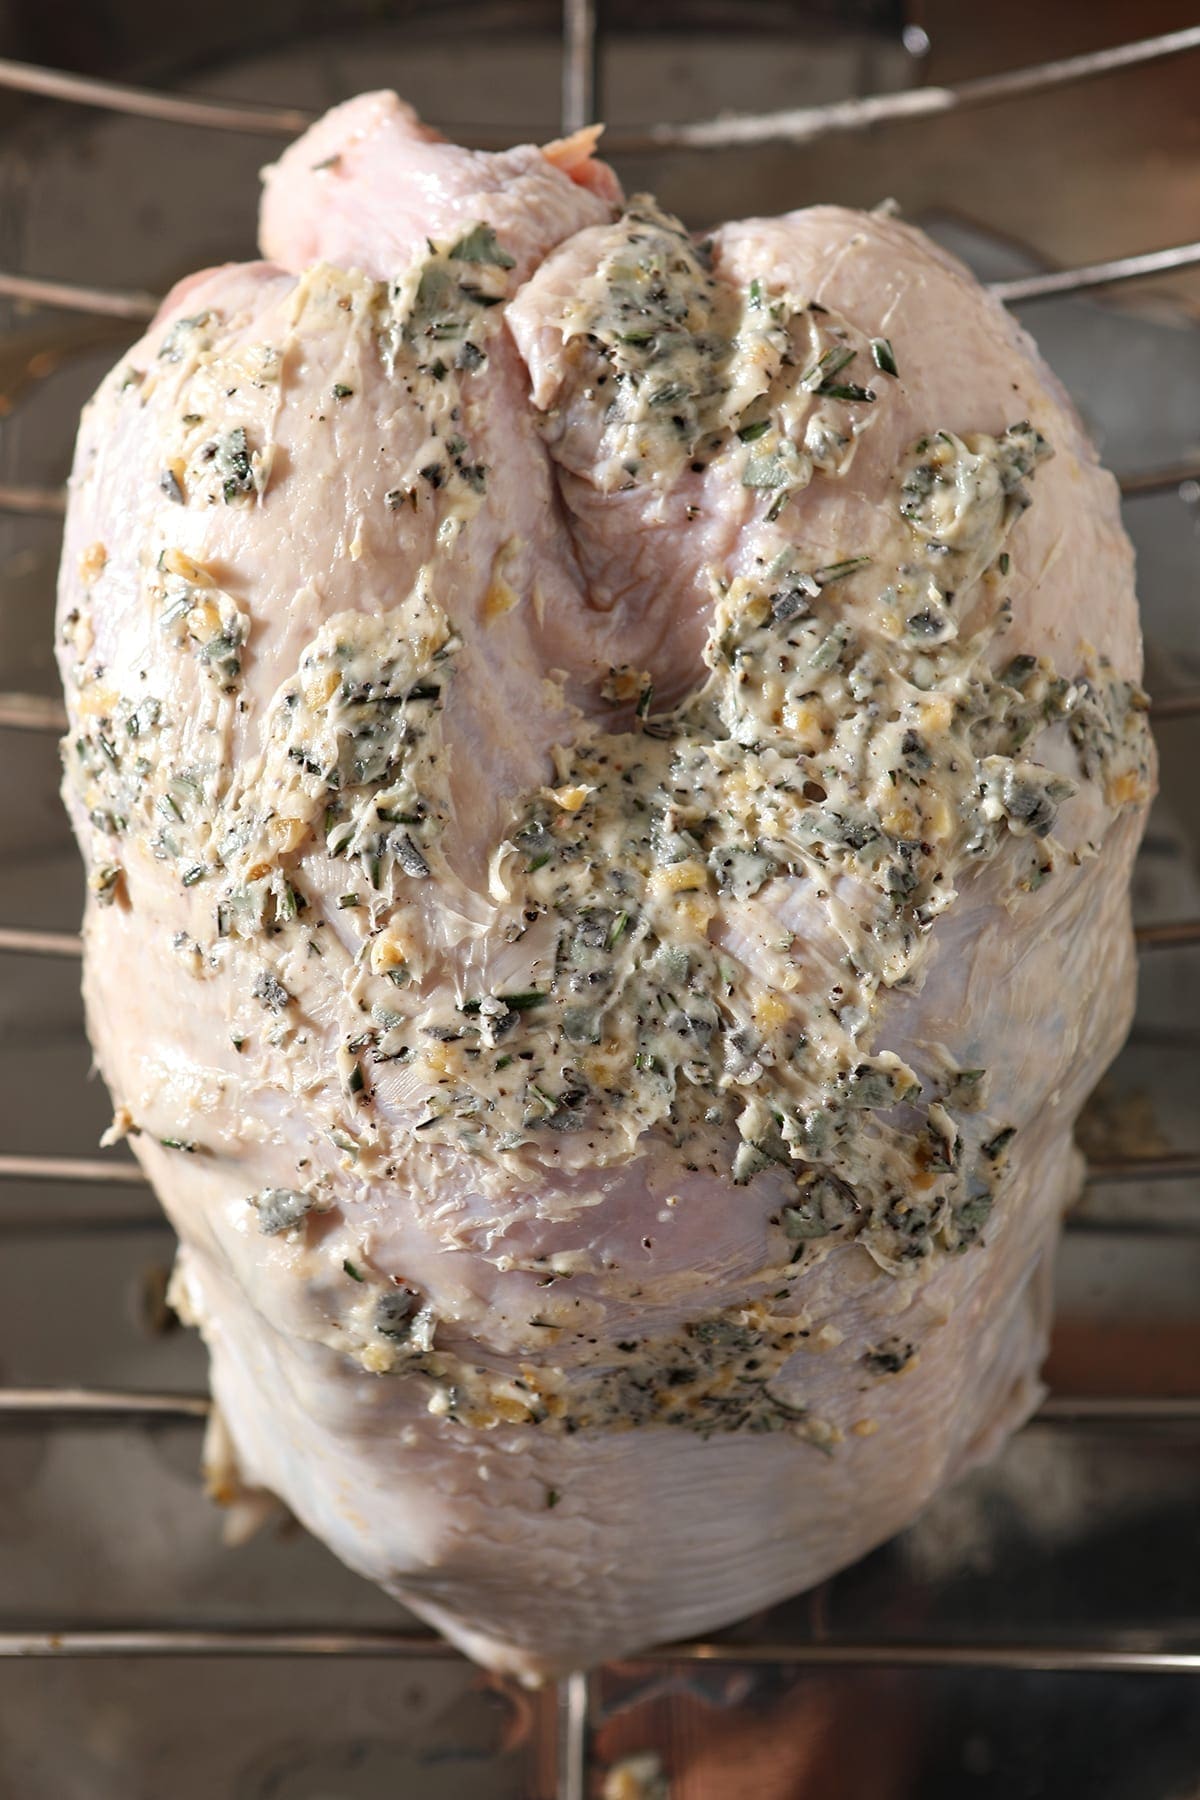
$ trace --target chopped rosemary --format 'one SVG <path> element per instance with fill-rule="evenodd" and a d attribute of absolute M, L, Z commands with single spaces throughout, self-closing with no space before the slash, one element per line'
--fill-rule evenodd
<path fill-rule="evenodd" d="M 493 998 L 511 1011 L 523 1011 L 541 1004 L 549 998 L 547 992 L 539 990 L 530 990 L 514 993 L 498 993 Z M 464 1001 L 459 1010 L 465 1014 L 479 1013 L 482 1003 L 478 998 Z"/>
<path fill-rule="evenodd" d="M 870 339 L 870 347 L 873 360 L 877 368 L 882 372 L 894 377 L 898 377 L 898 370 L 892 345 L 886 337 Z"/>
<path fill-rule="evenodd" d="M 837 399 L 841 401 L 871 403 L 877 398 L 874 390 L 857 384 L 840 384 L 823 381 L 816 390 L 819 396 Z"/>
<path fill-rule="evenodd" d="M 829 381 L 853 360 L 855 352 L 843 346 L 833 346 L 802 374 L 800 381 L 801 387 L 811 391 L 821 391 L 824 383 Z"/>
<path fill-rule="evenodd" d="M 870 564 L 871 558 L 865 554 L 843 560 L 837 563 L 819 568 L 813 572 L 813 578 L 820 586 L 824 587 L 844 578 L 855 571 Z"/>

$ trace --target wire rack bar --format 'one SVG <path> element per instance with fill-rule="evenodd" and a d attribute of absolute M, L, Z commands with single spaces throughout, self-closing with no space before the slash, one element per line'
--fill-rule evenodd
<path fill-rule="evenodd" d="M 1200 460 L 1194 459 L 1162 468 L 1124 474 L 1117 478 L 1123 497 L 1130 499 L 1159 494 L 1183 487 L 1186 483 L 1200 483 Z"/>
<path fill-rule="evenodd" d="M 1170 492 L 1190 482 L 1200 483 L 1200 460 L 1195 459 L 1161 468 L 1124 474 L 1117 477 L 1119 489 L 1125 498 L 1137 498 Z M 61 517 L 65 514 L 67 494 L 65 488 L 46 488 L 0 485 L 0 512 Z"/>
<path fill-rule="evenodd" d="M 25 1237 L 42 1238 L 63 1235 L 95 1236 L 128 1233 L 163 1233 L 171 1229 L 169 1221 L 162 1211 L 107 1209 L 103 1212 L 38 1208 L 37 1212 L 11 1213 L 7 1208 L 0 1211 L 0 1240 Z M 1196 1228 L 1200 1232 L 1200 1220 Z"/>
<path fill-rule="evenodd" d="M 1084 292 L 1160 274 L 1172 273 L 1200 264 L 1200 241 L 1070 269 L 1047 272 L 1010 281 L 988 283 L 991 293 L 1007 305 Z M 143 322 L 153 317 L 162 301 L 147 293 L 100 289 L 0 272 L 0 294 L 33 303 Z"/>
<path fill-rule="evenodd" d="M 833 134 L 865 131 L 894 122 L 928 118 L 1034 94 L 1200 49 L 1200 26 L 1167 34 L 967 81 L 954 86 L 933 86 L 851 99 L 815 107 L 790 108 L 772 112 L 724 115 L 718 118 L 679 124 L 663 123 L 642 131 L 614 132 L 605 142 L 612 153 L 643 153 L 666 149 L 713 150 L 783 141 L 798 147 Z"/>
<path fill-rule="evenodd" d="M 564 135 L 579 131 L 597 117 L 598 53 L 596 10 L 595 0 L 563 0 L 562 29 L 562 128 Z"/>
<path fill-rule="evenodd" d="M 31 1155 L 0 1154 L 0 1181 L 60 1181 L 72 1183 L 129 1186 L 148 1185 L 148 1178 L 133 1162 Z M 1200 1153 L 1200 1149 L 1145 1156 L 1101 1159 L 1089 1163 L 1085 1180 L 1091 1185 L 1182 1180 L 1200 1176 Z"/>
<path fill-rule="evenodd" d="M 67 721 L 66 709 L 61 701 L 38 695 L 21 693 L 0 693 L 0 727 L 47 732 L 59 734 L 66 729 Z"/>
<path fill-rule="evenodd" d="M 557 1800 L 587 1800 L 588 1746 L 590 1708 L 590 1678 L 586 1671 L 576 1671 L 559 1682 L 557 1692 Z"/>
<path fill-rule="evenodd" d="M 975 1668 L 1002 1671 L 1057 1673 L 1200 1674 L 1200 1650 L 1167 1648 L 1126 1648 L 1115 1644 L 1037 1642 L 972 1642 L 932 1639 L 922 1643 L 857 1640 L 785 1643 L 691 1642 L 666 1646 L 631 1660 L 637 1663 L 744 1663 L 823 1668 L 872 1666 L 923 1669 Z"/>
<path fill-rule="evenodd" d="M 1200 689 L 1164 696 L 1152 702 L 1149 714 L 1151 722 L 1155 724 L 1193 717 L 1200 713 Z"/>
<path fill-rule="evenodd" d="M 0 1388 L 0 1418 L 26 1418 L 50 1423 L 86 1418 L 117 1424 L 140 1419 L 204 1420 L 212 1408 L 208 1397 L 200 1393 L 178 1393 L 62 1386 L 58 1387 Z M 1116 1430 L 1144 1426 L 1194 1426 L 1200 1423 L 1200 1396 L 1077 1396 L 1064 1394 L 1048 1396 L 1030 1422 L 1053 1427 L 1084 1424 Z"/>
<path fill-rule="evenodd" d="M 38 695 L 15 693 L 0 694 L 0 728 L 23 729 L 60 734 L 66 729 L 68 722 L 65 708 L 60 702 Z M 1156 724 L 1200 715 L 1200 688 L 1193 691 L 1172 694 L 1152 702 L 1149 711 L 1151 722 Z"/>
<path fill-rule="evenodd" d="M 39 1208 L 36 1212 L 12 1212 L 7 1209 L 0 1210 L 0 1239 L 112 1235 L 126 1233 L 164 1233 L 172 1230 L 169 1219 L 162 1211 L 139 1209 L 72 1210 Z M 1188 1238 L 1200 1236 L 1200 1211 L 1177 1215 L 1148 1215 L 1141 1213 L 1093 1213 L 1075 1209 L 1064 1219 L 1064 1230 L 1072 1235 L 1121 1236 L 1158 1239 L 1172 1237 Z"/>
<path fill-rule="evenodd" d="M 1200 1176 L 1200 1151 L 1182 1151 L 1149 1156 L 1138 1156 L 1094 1160 L 1089 1163 L 1085 1180 L 1090 1185 L 1147 1181 L 1154 1182 L 1180 1180 Z"/>
<path fill-rule="evenodd" d="M 0 1154 L 0 1181 L 59 1181 L 73 1183 L 125 1186 L 148 1186 L 147 1178 L 139 1167 L 131 1161 L 123 1161 L 30 1155 Z"/>
<path fill-rule="evenodd" d="M 1104 1642 L 969 1640 L 931 1638 L 923 1642 L 856 1639 L 786 1642 L 691 1641 L 659 1647 L 629 1659 L 624 1666 L 712 1663 L 825 1668 L 887 1667 L 921 1669 L 978 1668 L 1019 1672 L 1200 1675 L 1200 1650 L 1166 1644 L 1155 1634 L 1152 1644 L 1130 1644 L 1128 1633 L 1115 1631 Z M 0 1631 L 0 1658 L 228 1657 L 338 1657 L 454 1661 L 462 1654 L 435 1634 L 366 1628 L 221 1629 L 177 1627 L 64 1629 Z M 578 1708 L 583 1676 L 568 1677 L 564 1687 L 573 1682 L 572 1705 Z"/>
<path fill-rule="evenodd" d="M 1161 274 L 1168 274 L 1200 264 L 1200 241 L 1154 251 L 1110 260 L 1067 270 L 1053 271 L 1008 281 L 988 283 L 993 295 L 1006 305 L 1012 306 L 1031 301 L 1075 294 Z"/>
<path fill-rule="evenodd" d="M 30 487 L 0 484 L 0 512 L 8 512 L 26 515 L 43 515 L 60 517 L 65 513 L 66 493 L 64 488 Z"/>
<path fill-rule="evenodd" d="M 1138 948 L 1143 951 L 1192 946 L 1200 943 L 1200 918 L 1139 926 L 1135 928 L 1135 938 Z"/>
<path fill-rule="evenodd" d="M 104 1658 L 113 1657 L 272 1657 L 347 1656 L 455 1660 L 462 1654 L 433 1633 L 359 1629 L 308 1630 L 287 1628 L 254 1630 L 195 1629 L 174 1627 L 163 1629 L 73 1629 L 0 1632 L 0 1658 L 37 1657 Z"/>
<path fill-rule="evenodd" d="M 24 928 L 0 926 L 0 951 L 28 955 L 63 958 L 79 958 L 82 954 L 82 940 L 79 934 L 41 931 Z"/>
<path fill-rule="evenodd" d="M 1075 1210 L 1067 1215 L 1063 1223 L 1064 1230 L 1072 1235 L 1135 1237 L 1140 1239 L 1185 1238 L 1200 1236 L 1200 1212 L 1193 1211 L 1181 1216 L 1134 1213 L 1112 1214 Z"/>
<path fill-rule="evenodd" d="M 1173 1397 L 1149 1396 L 1073 1396 L 1066 1393 L 1047 1396 L 1030 1423 L 1038 1425 L 1099 1425 L 1110 1429 L 1128 1425 L 1192 1425 L 1200 1423 L 1200 1395 Z"/>
<path fill-rule="evenodd" d="M 1118 485 L 1125 498 L 1137 498 L 1170 492 L 1189 482 L 1200 483 L 1200 459 L 1168 466 L 1159 470 L 1151 470 L 1118 476 Z M 66 488 L 46 488 L 0 485 L 0 511 L 24 515 L 41 515 L 61 518 L 66 511 Z"/>
<path fill-rule="evenodd" d="M 25 276 L 9 272 L 0 272 L 0 295 L 29 303 L 135 321 L 152 319 L 160 303 L 159 299 L 145 292 L 112 290 Z"/>
<path fill-rule="evenodd" d="M 82 937 L 78 934 L 41 931 L 29 928 L 0 926 L 0 952 L 59 958 L 80 958 L 82 954 Z M 1185 947 L 1200 944 L 1200 918 L 1143 926 L 1135 928 L 1135 940 L 1140 950 L 1148 950 Z"/>
<path fill-rule="evenodd" d="M 662 123 L 645 130 L 611 132 L 608 142 L 612 153 L 642 153 L 672 148 L 713 149 L 781 140 L 801 145 L 835 133 L 867 130 L 898 120 L 919 119 L 1029 95 L 1173 57 L 1200 48 L 1200 26 L 968 81 L 954 86 L 936 86 L 852 99 L 832 104 L 678 124 Z M 299 135 L 315 117 L 305 110 L 169 94 L 0 58 L 0 87 L 158 121 L 283 137 Z M 574 130 L 595 116 L 595 0 L 564 0 L 564 130 Z"/>
<path fill-rule="evenodd" d="M 212 1409 L 206 1395 L 138 1392 L 130 1390 L 94 1389 L 65 1386 L 57 1388 L 0 1388 L 0 1417 L 67 1418 L 94 1418 L 112 1422 L 147 1419 L 204 1420 Z"/>
<path fill-rule="evenodd" d="M 307 129 L 316 116 L 299 109 L 237 103 L 163 93 L 105 80 L 85 77 L 18 61 L 0 58 L 0 87 L 158 121 L 266 135 L 295 136 Z"/>

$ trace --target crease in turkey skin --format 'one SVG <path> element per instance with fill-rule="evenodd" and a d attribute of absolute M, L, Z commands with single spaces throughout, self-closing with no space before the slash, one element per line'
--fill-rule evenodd
<path fill-rule="evenodd" d="M 209 1344 L 224 1484 L 271 1489 L 340 1554 L 490 1665 L 534 1678 L 722 1623 L 822 1578 L 906 1524 L 941 1485 L 992 1449 L 1035 1403 L 1058 1221 L 1079 1185 L 1074 1116 L 1128 1028 L 1134 984 L 1127 881 L 1153 779 L 1132 568 L 1114 487 L 1029 339 L 954 261 L 902 223 L 823 206 L 693 237 L 594 158 L 595 135 L 487 156 L 444 143 L 391 94 L 339 106 L 265 172 L 261 263 L 212 269 L 181 284 L 84 413 L 70 492 L 57 635 L 69 710 L 64 791 L 88 867 L 84 981 L 90 1033 L 117 1117 L 181 1235 L 175 1297 Z"/>

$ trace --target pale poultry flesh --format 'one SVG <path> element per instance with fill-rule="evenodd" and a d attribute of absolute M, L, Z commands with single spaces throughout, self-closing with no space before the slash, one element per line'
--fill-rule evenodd
<path fill-rule="evenodd" d="M 444 142 L 391 94 L 369 94 L 332 111 L 265 173 L 261 260 L 185 280 L 85 411 L 70 489 L 57 641 L 69 708 L 64 790 L 88 869 L 84 986 L 91 1037 L 116 1117 L 181 1237 L 173 1295 L 211 1352 L 213 1480 L 229 1492 L 270 1491 L 343 1558 L 489 1666 L 533 1679 L 718 1626 L 818 1581 L 905 1526 L 941 1486 L 992 1450 L 1036 1403 L 1056 1234 L 1081 1177 L 1072 1124 L 1131 1017 L 1130 868 L 1153 783 L 1132 564 L 1114 485 L 1028 337 L 954 260 L 895 218 L 820 207 L 691 236 L 646 195 L 626 201 L 590 135 L 486 156 Z"/>

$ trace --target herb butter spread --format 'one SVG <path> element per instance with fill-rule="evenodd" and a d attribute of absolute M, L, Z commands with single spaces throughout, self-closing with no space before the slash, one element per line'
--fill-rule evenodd
<path fill-rule="evenodd" d="M 343 1255 L 332 1273 L 326 1341 L 376 1371 L 408 1370 L 431 1383 L 430 1408 L 474 1425 L 533 1422 L 570 1430 L 656 1421 L 705 1431 L 789 1426 L 828 1449 L 840 1432 L 766 1386 L 809 1333 L 783 1288 L 777 1309 L 766 1285 L 851 1238 L 889 1273 L 978 1242 L 1004 1180 L 1013 1128 L 983 1111 L 987 1069 L 918 1070 L 875 1040 L 884 991 L 919 987 L 940 919 L 987 864 L 999 866 L 1012 913 L 1062 866 L 1057 814 L 1088 784 L 1114 809 L 1143 800 L 1150 778 L 1143 694 L 1095 656 L 1059 669 L 1014 640 L 1009 595 L 1013 533 L 1055 448 L 1027 421 L 955 436 L 933 420 L 893 470 L 885 551 L 809 555 L 787 508 L 810 483 L 841 480 L 901 374 L 894 346 L 798 293 L 715 278 L 708 253 L 648 200 L 638 200 L 599 233 L 592 271 L 561 304 L 566 369 L 543 424 L 557 461 L 606 493 L 667 492 L 685 473 L 727 467 L 752 507 L 753 556 L 735 573 L 714 566 L 704 666 L 689 698 L 661 711 L 650 675 L 619 665 L 600 678 L 536 788 L 513 798 L 474 886 L 444 847 L 456 752 L 445 727 L 466 642 L 437 565 L 489 501 L 489 464 L 472 439 L 471 396 L 494 351 L 515 262 L 492 227 L 479 223 L 386 282 L 318 266 L 296 284 L 287 342 L 231 351 L 216 308 L 175 322 L 150 368 L 114 377 L 118 404 L 138 405 L 169 379 L 179 402 L 159 486 L 174 508 L 261 507 L 279 470 L 273 434 L 291 348 L 308 332 L 344 332 L 345 350 L 320 402 L 337 420 L 381 374 L 422 418 L 423 440 L 375 497 L 374 529 L 391 513 L 432 518 L 435 550 L 407 593 L 327 617 L 269 703 L 254 752 L 235 762 L 230 750 L 255 623 L 233 579 L 166 538 L 144 563 L 148 648 L 138 683 L 114 692 L 77 608 L 62 632 L 76 681 L 66 778 L 89 823 L 94 897 L 113 905 L 132 845 L 166 867 L 191 899 L 179 967 L 197 981 L 225 971 L 241 996 L 230 1034 L 308 1098 L 332 1162 L 353 1180 L 467 1158 L 484 1190 L 534 1190 L 547 1167 L 615 1169 L 659 1142 L 727 1174 L 730 1207 L 764 1170 L 788 1184 L 772 1220 L 774 1252 L 746 1305 L 693 1317 L 678 1333 L 571 1351 L 571 1379 L 552 1360 L 491 1369 L 440 1344 L 438 1314 L 423 1294 Z M 328 1231 L 333 1199 L 331 1173 L 246 1195 L 246 1212 L 281 1257 Z M 154 688 L 170 658 L 199 672 L 186 713 Z M 864 1358 L 873 1376 L 902 1370 L 912 1353 L 886 1344 Z M 793 928 L 800 896 L 824 907 L 824 936 Z M 553 1356 L 563 1329 L 534 1317 L 528 1340 Z M 316 1020 L 339 1022 L 332 1061 L 311 1047 Z M 500 961 L 523 972 L 518 982 L 468 978 Z M 400 1098 L 399 1123 L 376 1104 L 381 1082 Z M 443 957 L 474 945 L 449 986 Z"/>
<path fill-rule="evenodd" d="M 211 1364 L 210 1487 L 247 1522 L 272 1496 L 354 1568 L 491 1669 L 535 1682 L 709 1631 L 819 1583 L 899 1531 L 1038 1404 L 1061 1220 L 1082 1179 L 1073 1126 L 1133 1017 L 1132 869 L 1154 782 L 1132 561 L 1116 485 L 1021 325 L 952 257 L 895 216 L 826 206 L 720 224 L 699 242 L 648 196 L 625 199 L 590 130 L 489 155 L 447 142 L 391 93 L 339 105 L 264 170 L 259 262 L 211 269 L 182 283 L 83 414 L 67 500 L 56 646 L 67 698 L 64 795 L 88 870 L 82 973 L 89 1036 L 127 1145 L 180 1235 L 170 1303 L 203 1333 Z"/>
<path fill-rule="evenodd" d="M 841 474 L 850 466 L 857 438 L 872 423 L 875 390 L 848 375 L 879 372 L 868 341 L 845 319 L 789 293 L 770 293 L 758 278 L 742 290 L 713 277 L 707 252 L 647 197 L 641 197 L 610 228 L 596 231 L 597 268 L 563 304 L 561 330 L 572 359 L 558 408 L 572 417 L 554 452 L 563 466 L 586 471 L 602 490 L 623 490 L 645 482 L 667 489 L 687 467 L 697 472 L 718 456 L 733 460 L 743 487 L 765 492 L 768 520 L 778 517 L 791 494 L 807 486 L 815 473 Z"/>

